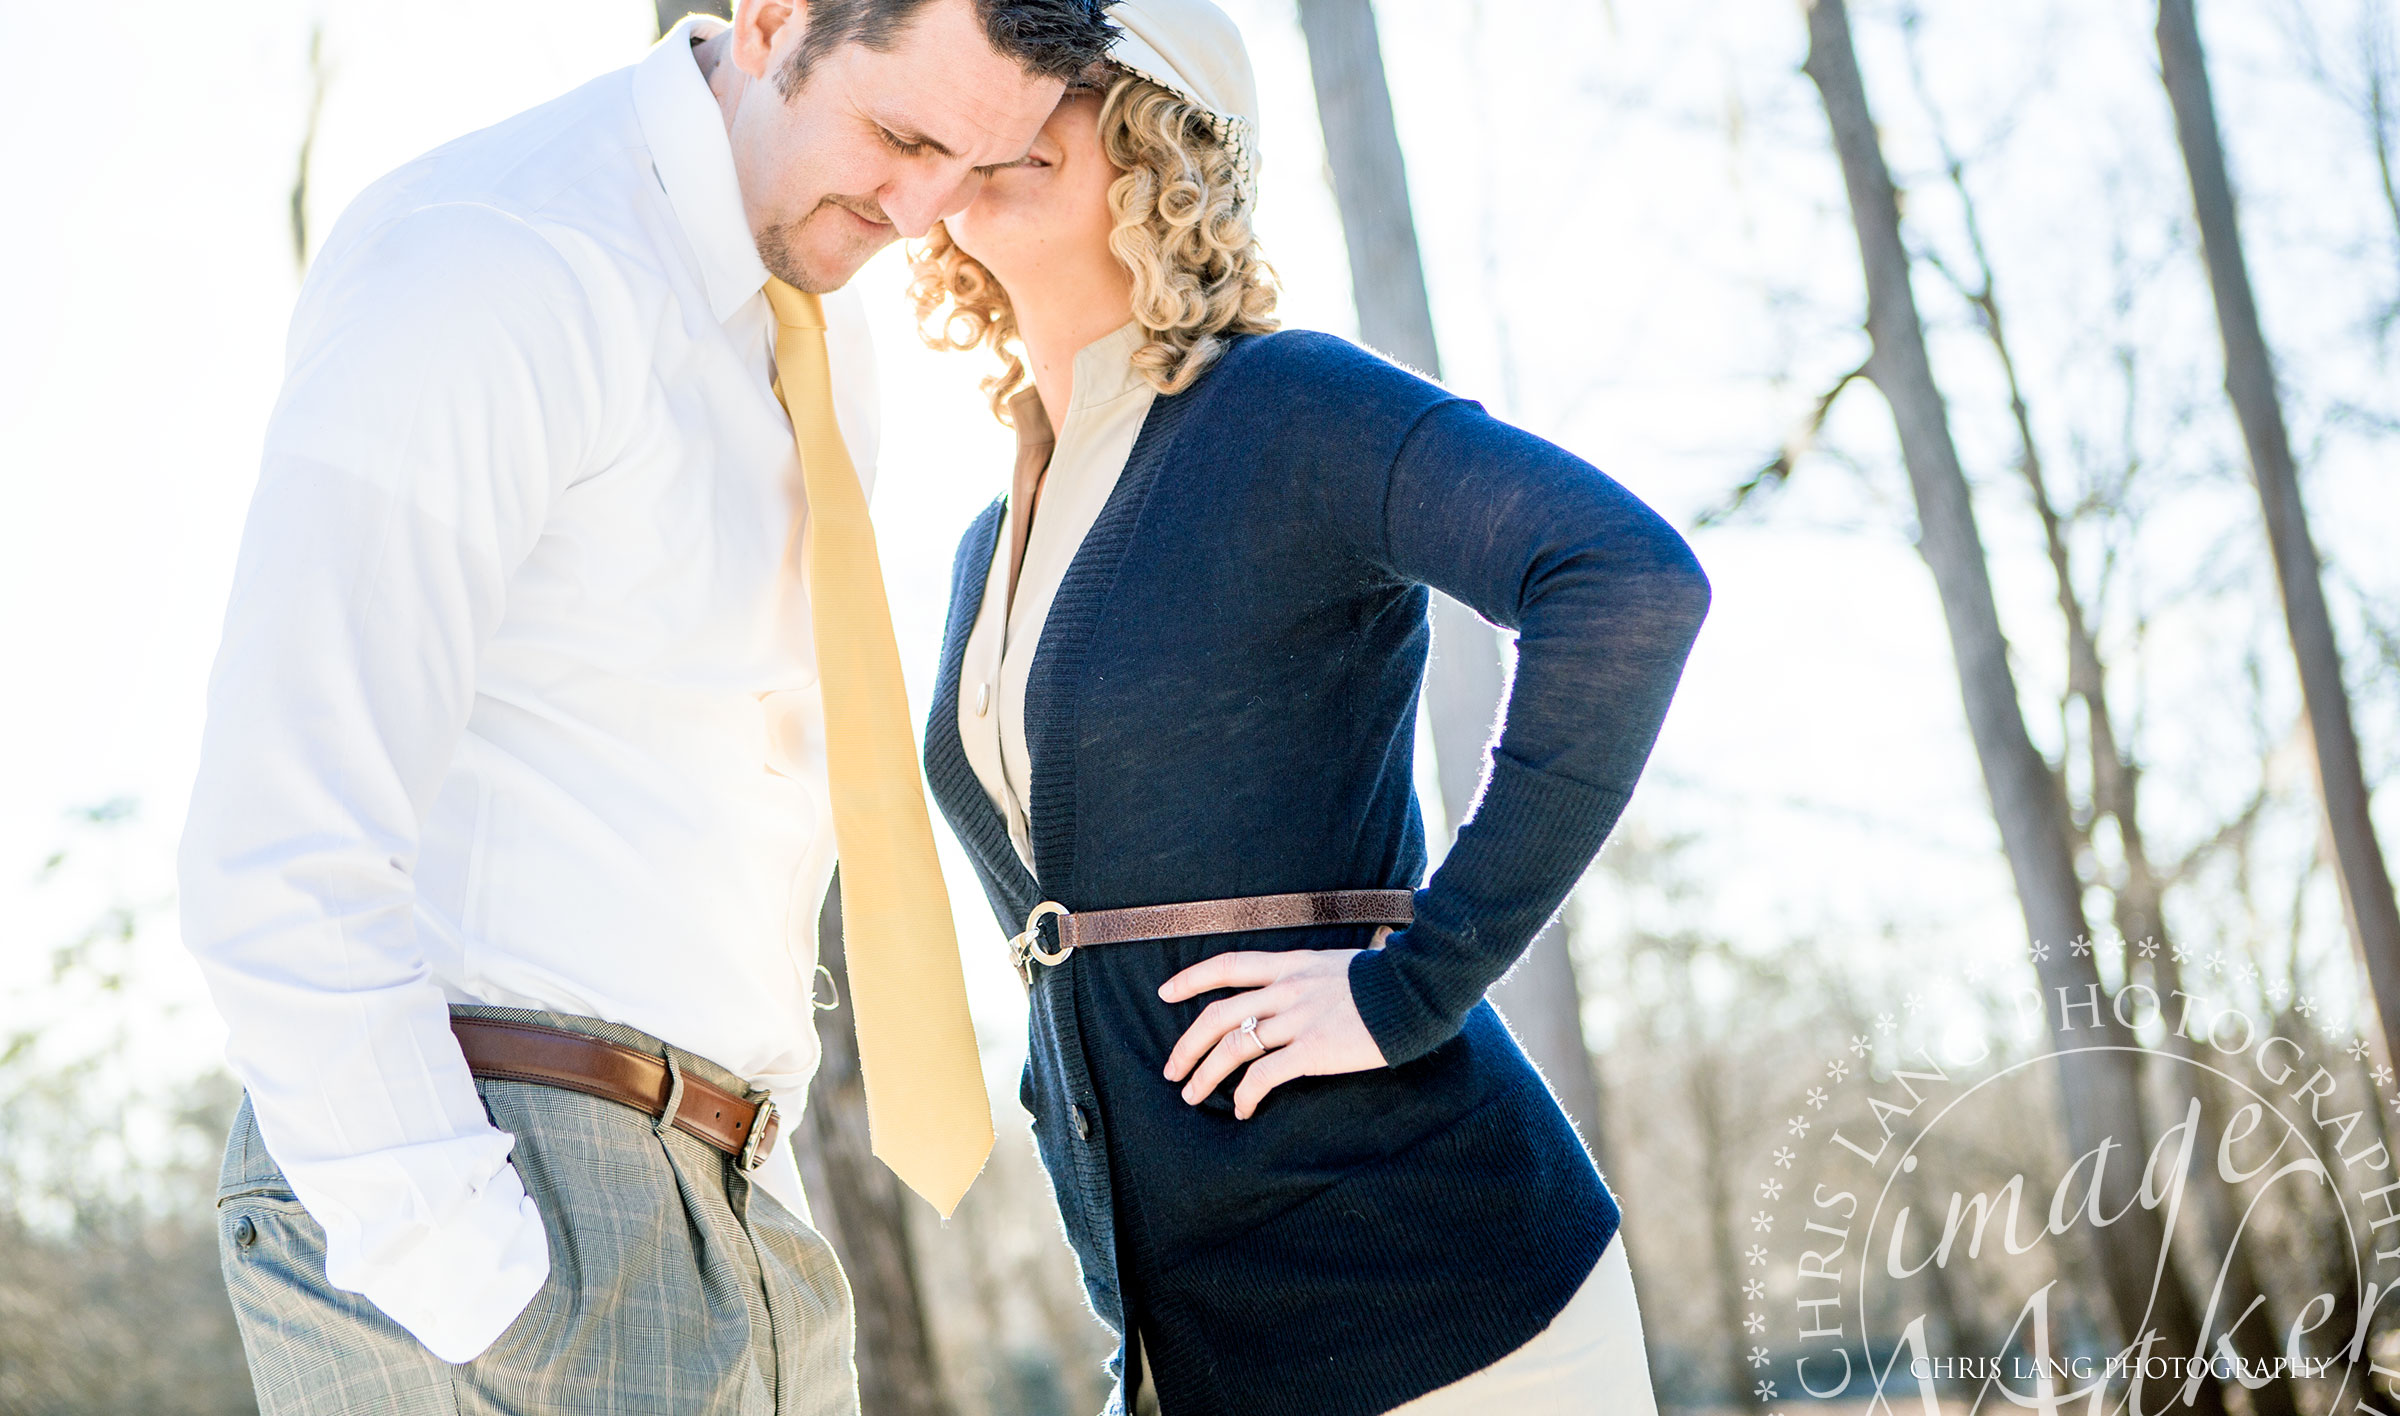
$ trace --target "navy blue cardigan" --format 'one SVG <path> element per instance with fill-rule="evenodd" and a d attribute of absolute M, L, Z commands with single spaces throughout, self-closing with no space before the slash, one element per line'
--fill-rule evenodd
<path fill-rule="evenodd" d="M 1033 967 L 1029 1056 L 1020 1090 L 1095 1312 L 1128 1340 L 1111 1360 L 1117 1412 L 1146 1361 L 1165 1415 L 1370 1416 L 1480 1369 L 1539 1333 L 1575 1292 L 1615 1231 L 1620 1211 L 1546 1087 L 1483 996 L 1560 906 L 1618 818 L 1651 749 L 1709 599 L 1708 585 L 1685 541 L 1646 505 L 1588 464 L 1362 349 L 1320 333 L 1243 338 L 1187 392 L 1156 400 L 1114 491 L 1071 562 L 1039 637 L 1026 700 L 1034 874 L 1027 874 L 965 757 L 957 729 L 960 668 L 1005 507 L 987 507 L 962 539 L 926 746 L 927 775 L 1008 933 L 1044 898 L 1081 910 L 1291 891 L 1419 886 L 1427 856 L 1411 777 L 1415 714 L 1428 646 L 1428 584 L 1519 633 L 1520 656 L 1489 778 L 1444 864 L 1416 894 L 1417 923 L 1353 961 L 1349 981 L 1386 1068 L 1284 1083 L 1246 1123 L 1231 1116 L 1234 1076 L 1196 1108 L 1161 1074 L 1166 1055 L 1209 998 L 1167 1005 L 1155 989 L 1175 971 L 1224 950 L 1361 947 L 1370 931 L 1358 925 L 1108 945 Z"/>

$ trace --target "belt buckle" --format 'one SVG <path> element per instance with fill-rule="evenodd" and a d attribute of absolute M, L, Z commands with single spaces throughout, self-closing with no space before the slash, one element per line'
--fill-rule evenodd
<path fill-rule="evenodd" d="M 779 1124 L 779 1112 L 771 1095 L 760 1100 L 743 1147 L 737 1158 L 738 1169 L 745 1175 L 753 1174 L 763 1166 L 767 1158 L 773 1135 Z"/>
<path fill-rule="evenodd" d="M 1046 914 L 1062 918 L 1070 912 L 1056 901 L 1043 901 L 1030 912 L 1023 932 L 1011 938 L 1009 945 L 1011 961 L 1021 975 L 1030 985 L 1031 971 L 1028 960 L 1033 959 L 1054 966 L 1064 961 L 1073 951 L 1072 946 L 1064 946 L 1054 953 L 1045 951 L 1040 944 L 1038 934 L 1039 924 Z"/>

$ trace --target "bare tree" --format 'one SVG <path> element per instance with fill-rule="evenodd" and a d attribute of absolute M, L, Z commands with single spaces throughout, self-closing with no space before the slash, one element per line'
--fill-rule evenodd
<path fill-rule="evenodd" d="M 304 274 L 310 260 L 310 239 L 308 213 L 312 161 L 319 131 L 330 74 L 323 53 L 325 27 L 321 19 L 311 27 L 308 51 L 310 98 L 289 196 L 289 222 L 296 267 Z"/>
<path fill-rule="evenodd" d="M 2363 0 L 2357 5 L 2349 52 L 2357 68 L 2354 77 L 2329 56 L 2317 32 L 2314 8 L 2304 0 L 2291 0 L 2285 15 L 2303 70 L 2336 103 L 2350 110 L 2364 130 L 2367 149 L 2374 165 L 2380 202 L 2391 229 L 2390 256 L 2400 265 L 2400 52 L 2395 52 L 2390 0 Z M 2400 293 L 2396 293 L 2377 309 L 2371 322 L 2380 349 L 2393 324 L 2400 319 Z"/>
<path fill-rule="evenodd" d="M 214 1198 L 225 1133 L 241 1092 L 221 1068 L 177 1080 L 155 1076 L 146 1046 L 163 1017 L 142 984 L 155 967 L 148 950 L 172 916 L 172 895 L 129 896 L 120 884 L 135 858 L 140 802 L 122 796 L 68 812 L 71 832 L 32 876 L 42 889 L 99 887 L 107 900 L 72 937 L 47 951 L 22 936 L 11 942 L 47 959 L 47 968 L 11 994 L 0 1038 L 0 1412 L 61 1416 L 87 1412 L 141 1412 L 148 1416 L 247 1416 L 256 1406 L 238 1332 L 219 1268 Z"/>
<path fill-rule="evenodd" d="M 1998 281 L 1963 158 L 1949 139 L 1932 87 L 1926 82 L 1915 41 L 1916 16 L 1906 18 L 1912 72 L 1952 189 L 1959 202 L 1972 273 L 1954 271 L 1937 256 L 1927 256 L 1973 309 L 2002 373 L 2019 450 L 2018 466 L 2042 531 L 2067 641 L 2067 694 L 2083 704 L 2092 799 L 2080 822 L 2070 809 L 2069 820 L 2077 856 L 2098 863 L 2094 829 L 2104 817 L 2115 824 L 2118 868 L 2113 879 L 2094 880 L 2110 892 L 2120 948 L 2142 940 L 2148 959 L 2126 958 L 2127 972 L 2147 967 L 2160 998 L 2173 998 L 2181 988 L 2180 969 L 2163 908 L 2168 883 L 2186 873 L 2181 865 L 2160 870 L 2151 859 L 2139 810 L 2140 768 L 2132 752 L 2122 743 L 2108 694 L 2108 665 L 2093 627 L 2099 604 L 2087 608 L 2073 568 L 2068 514 L 2062 514 L 2053 493 L 1998 291 Z M 2240 1355 L 2271 1374 L 2279 1351 L 2272 1316 L 2249 1247 L 2242 1246 L 2228 1191 L 2214 1166 L 2195 1153 L 2188 1178 L 2212 1252 L 2224 1256 L 2230 1311 L 2245 1315 L 2230 1333 Z M 2178 1103 L 2196 1096 L 2223 1110 L 2211 1069 L 2167 1067 L 2168 1090 Z M 2298 1416 L 2290 1384 L 2268 1376 L 2248 1391 L 2256 1416 Z M 2187 1065 L 2198 1061 L 2192 1038 L 2169 1028 L 2164 1045 Z M 2127 467 L 2114 494 L 2121 501 L 2138 457 L 2129 447 Z M 2253 1320 L 2249 1315 L 2254 1301 L 2263 1309 Z"/>
<path fill-rule="evenodd" d="M 1750 1098 L 1752 1079 L 1729 1076 L 1731 1059 L 1717 1047 L 1696 1046 L 1686 1077 L 1688 1110 L 1698 1143 L 1697 1201 L 1706 1218 L 1707 1270 L 1714 1302 L 1717 1378 L 1725 1395 L 1737 1399 L 1747 1386 L 1744 1310 L 1740 1196 L 1736 1194 L 1741 1147 L 1754 1139 L 1762 1120 Z"/>
<path fill-rule="evenodd" d="M 872 1154 L 853 1016 L 849 1005 L 838 874 L 820 915 L 820 961 L 833 981 L 834 1001 L 817 1019 L 822 1055 L 806 1108 L 806 1122 L 794 1140 L 806 1189 L 818 1209 L 812 1218 L 834 1248 L 851 1285 L 856 1316 L 856 1349 L 862 1410 L 878 1416 L 949 1416 L 951 1408 L 940 1381 L 907 1222 L 908 1196 L 897 1177 Z"/>
<path fill-rule="evenodd" d="M 2377 839 L 2338 646 L 2324 597 L 2319 561 L 2306 520 L 2275 375 L 2251 287 L 2192 0 L 2161 0 L 2156 31 L 2163 73 L 2190 184 L 2225 355 L 2227 392 L 2241 426 L 2260 499 L 2308 719 L 2319 785 L 2350 935 L 2363 958 L 2383 1025 L 2387 1056 L 2400 1058 L 2400 907 Z"/>
<path fill-rule="evenodd" d="M 1803 1092 L 1821 1077 L 1821 1059 L 1842 1049 L 1844 1008 L 1816 940 L 1794 936 L 1759 949 L 1679 926 L 1657 931 L 1636 923 L 1647 900 L 1668 920 L 1683 921 L 1699 885 L 1678 858 L 1689 842 L 1635 835 L 1604 866 L 1629 907 L 1611 915 L 1627 923 L 1619 945 L 1593 964 L 1613 995 L 1639 1001 L 1623 1017 L 1616 1040 L 1624 1100 L 1609 1118 L 1625 1148 L 1622 1168 L 1630 1258 L 1641 1290 L 1647 1354 L 1662 1407 L 1725 1408 L 1746 1403 L 1755 1379 L 1751 1351 L 1760 1322 L 1766 1273 L 1756 1266 L 1757 1213 L 1775 1208 L 1780 1190 L 1805 1193 L 1813 1158 L 1800 1158 L 1798 1171 L 1781 1170 L 1771 1156 L 1789 1135 L 1780 1119 L 1807 1108 Z"/>
<path fill-rule="evenodd" d="M 1439 357 L 1410 202 L 1404 160 L 1398 139 L 1371 0 L 1300 0 L 1299 16 L 1308 50 L 1321 125 L 1348 249 L 1361 341 L 1436 378 L 1440 375 Z"/>
<path fill-rule="evenodd" d="M 1871 353 L 1866 372 L 1891 407 L 1918 517 L 1918 548 L 1935 580 L 1960 678 L 1965 714 L 2028 928 L 2059 1063 L 2059 1082 L 2070 1144 L 2080 1155 L 2107 1143 L 2147 1153 L 2134 1036 L 2108 1010 L 2091 949 L 2070 947 L 2089 938 L 2063 792 L 2027 731 L 1967 484 L 1930 363 L 1911 283 L 1912 262 L 1901 235 L 1898 200 L 1866 97 L 1843 0 L 1811 0 L 1807 14 L 1810 42 L 1804 70 L 1821 93 L 1852 211 L 1865 277 Z M 2093 1234 L 2102 1273 L 2123 1335 L 2135 1339 L 2148 1326 L 2169 1351 L 2199 1351 L 2199 1320 L 2181 1282 L 2161 1282 L 2152 1301 L 2152 1263 L 2164 1240 L 2157 1216 L 2131 1203 L 2136 1177 L 2125 1169 L 2107 1177 L 2111 1212 L 2123 1209 L 2125 1220 Z M 2195 1409 L 2212 1415 L 2225 1407 L 2221 1387 L 2211 1378 L 2194 1394 Z"/>
<path fill-rule="evenodd" d="M 1371 0 L 1300 0 L 1299 9 L 1350 266 L 1361 341 L 1432 377 L 1440 377 L 1440 360 Z M 1445 814 L 1454 829 L 1470 812 L 1503 692 L 1502 649 L 1495 629 L 1454 598 L 1435 592 L 1432 613 L 1434 646 L 1423 703 L 1431 726 Z M 1565 917 L 1538 939 L 1491 996 L 1595 1156 L 1599 1158 L 1599 1092 L 1581 1024 L 1581 1002 L 1572 959 L 1572 930 Z"/>

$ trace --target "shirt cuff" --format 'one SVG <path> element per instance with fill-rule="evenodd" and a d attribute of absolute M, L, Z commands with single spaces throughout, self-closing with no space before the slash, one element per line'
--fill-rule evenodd
<path fill-rule="evenodd" d="M 1553 918 L 1606 839 L 1628 800 L 1629 792 L 1590 784 L 1527 766 L 1500 749 L 1472 818 L 1462 827 L 1442 865 L 1415 898 L 1415 923 L 1387 937 L 1383 948 L 1363 950 L 1350 960 L 1348 975 L 1355 1007 L 1389 1066 L 1401 1065 L 1429 1053 L 1458 1033 L 1467 1015 Z"/>
<path fill-rule="evenodd" d="M 1397 931 L 1387 938 L 1384 949 L 1364 949 L 1350 960 L 1348 975 L 1354 1005 L 1388 1066 L 1398 1066 L 1424 1054 L 1457 1030 L 1455 1026 L 1403 980 L 1386 951 L 1395 945 L 1406 947 L 1406 931 Z"/>
<path fill-rule="evenodd" d="M 550 1265 L 544 1222 L 513 1164 L 503 1164 L 490 1180 L 441 1222 L 425 1225 L 395 1244 L 377 1245 L 384 1251 L 373 1263 L 339 1252 L 344 1247 L 328 1235 L 328 1281 L 336 1288 L 361 1294 L 444 1362 L 460 1365 L 484 1353 L 527 1307 L 548 1277 Z"/>

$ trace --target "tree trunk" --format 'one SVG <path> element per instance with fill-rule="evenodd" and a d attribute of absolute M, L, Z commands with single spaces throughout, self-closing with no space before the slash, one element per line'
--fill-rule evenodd
<path fill-rule="evenodd" d="M 1698 1055 L 1691 1058 L 1688 1079 L 1691 1112 L 1699 1144 L 1700 1174 L 1695 1177 L 1705 1219 L 1714 1303 L 1719 1372 L 1723 1404 L 1737 1407 L 1745 1402 L 1751 1385 L 1745 1342 L 1742 1248 L 1738 1197 L 1735 1192 L 1738 1147 L 1750 1139 L 1732 1116 L 1725 1075 L 1729 1059 L 1716 1039 L 1698 1042 Z"/>
<path fill-rule="evenodd" d="M 2225 355 L 2227 392 L 2243 430 L 2294 650 L 2347 925 L 2365 964 L 2384 1032 L 2387 1058 L 2400 1058 L 2400 907 L 2378 843 L 2338 649 L 2323 594 L 2318 558 L 2308 528 L 2274 374 L 2251 289 L 2192 0 L 2161 0 L 2157 33 L 2163 75 L 2188 173 Z"/>
<path fill-rule="evenodd" d="M 1440 377 L 1440 360 L 1371 0 L 1300 0 L 1299 9 L 1349 260 L 1361 342 L 1431 377 Z M 1434 651 L 1423 702 L 1432 732 L 1446 816 L 1454 829 L 1467 817 L 1483 772 L 1485 749 L 1503 696 L 1498 633 L 1470 609 L 1437 591 L 1433 596 Z M 1600 1157 L 1599 1098 L 1593 1063 L 1584 1039 L 1569 924 L 1564 918 L 1532 943 L 1526 956 L 1490 995 L 1598 1161 Z"/>
<path fill-rule="evenodd" d="M 2107 1142 L 2136 1157 L 2148 1153 L 2131 1032 L 2113 1018 L 2090 952 L 2071 945 L 2089 939 L 2061 789 L 2027 733 L 1966 482 L 1924 344 L 1895 192 L 1865 95 L 1843 0 L 1812 0 L 1808 10 L 1810 45 L 1804 68 L 1822 96 L 1854 219 L 1867 289 L 1870 376 L 1892 409 L 1919 520 L 1918 548 L 1935 580 L 1959 673 L 1965 714 L 2028 929 L 2059 1064 L 2058 1077 L 2071 1149 L 2080 1156 Z M 2169 1279 L 2151 1299 L 2151 1269 L 2165 1239 L 2156 1214 L 2133 1203 L 2138 1166 L 2114 1163 L 2105 1169 L 2105 1210 L 2125 1216 L 2092 1236 L 2123 1341 L 2154 1331 L 2165 1353 L 2199 1352 L 2198 1320 L 2182 1283 Z M 2212 1415 L 2224 1409 L 2221 1386 L 2210 1378 L 2195 1395 L 2195 1409 Z"/>
<path fill-rule="evenodd" d="M 951 1416 L 940 1382 L 906 1221 L 907 1191 L 872 1153 L 845 966 L 838 873 L 820 915 L 820 961 L 833 978 L 836 1006 L 821 1011 L 817 1023 L 823 1056 L 810 1088 L 805 1121 L 794 1140 L 817 1226 L 834 1248 L 851 1287 L 856 1317 L 856 1353 L 862 1416 Z"/>
<path fill-rule="evenodd" d="M 1299 0 L 1299 15 L 1309 55 L 1321 126 L 1348 250 L 1361 342 L 1438 379 L 1439 358 L 1410 203 L 1405 168 L 1388 91 L 1371 0 Z"/>
<path fill-rule="evenodd" d="M 1981 289 L 1962 291 L 1976 307 L 2004 378 L 2029 495 L 2041 526 L 2067 639 L 2067 689 L 2085 705 L 2094 822 L 2104 815 L 2117 824 L 2123 876 L 2109 887 L 2120 951 L 2138 941 L 2146 945 L 2158 998 L 2171 1001 L 2181 984 L 2163 905 L 2165 883 L 2148 856 L 2139 807 L 2140 769 L 2119 743 L 2107 694 L 2107 668 L 2073 575 L 2066 525 L 2048 492 L 2046 472 L 1997 293 L 1997 280 L 1962 163 L 1943 141 L 1946 164 L 1962 207 Z M 2252 1247 L 2241 1246 L 2233 1196 L 2202 1148 L 2196 1148 L 2186 1174 L 2209 1250 L 2226 1266 L 2225 1312 L 2245 1316 L 2255 1300 L 2263 1310 L 2247 1317 L 2231 1333 L 2238 1354 L 2264 1372 L 2274 1372 L 2278 1352 L 2272 1308 L 2257 1272 Z M 2215 1115 L 2230 1111 L 2212 1072 L 2200 1066 L 2192 1038 L 2169 1028 L 2165 1048 L 2188 1065 L 2169 1069 L 2168 1084 L 2178 1115 L 2195 1096 Z M 2249 1392 L 2253 1416 L 2299 1416 L 2291 1384 L 2278 1377 L 2265 1377 Z M 2124 957 L 2128 973 L 2141 966 L 2138 958 Z"/>

